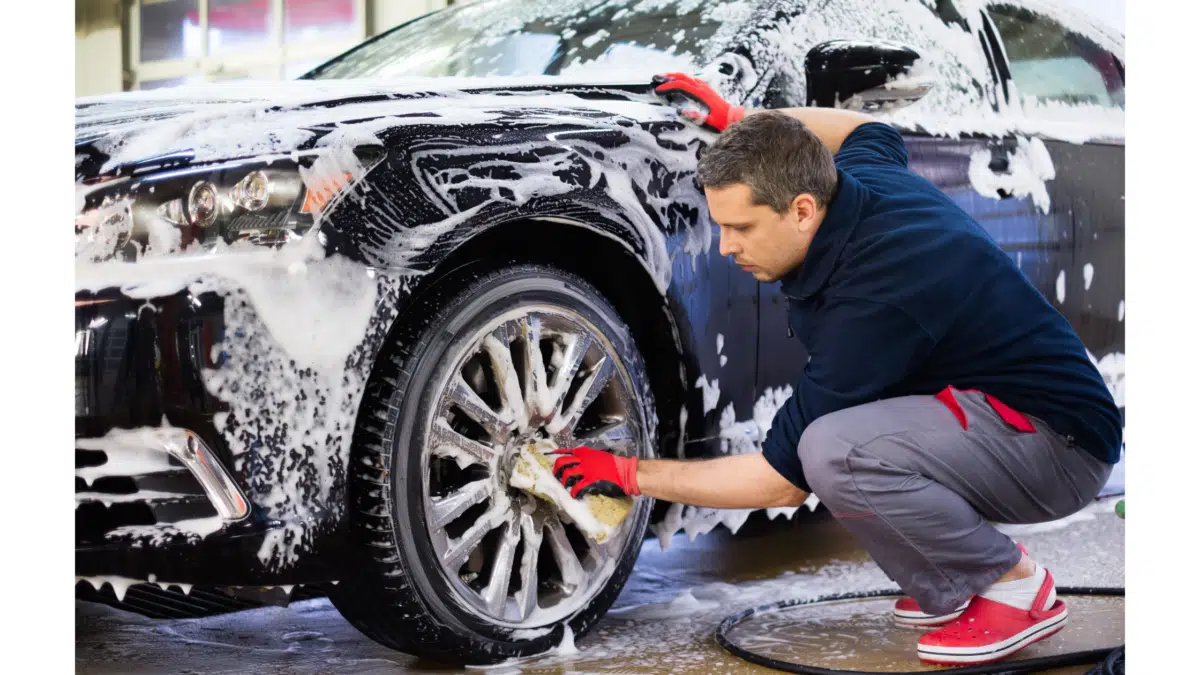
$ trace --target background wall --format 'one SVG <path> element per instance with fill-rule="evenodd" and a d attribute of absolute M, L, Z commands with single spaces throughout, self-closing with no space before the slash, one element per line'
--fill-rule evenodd
<path fill-rule="evenodd" d="M 121 0 L 75 0 L 75 96 L 83 96 L 123 90 L 122 25 Z"/>
<path fill-rule="evenodd" d="M 195 13 L 200 6 L 207 5 L 211 12 L 224 10 L 226 17 L 245 7 L 245 15 L 272 5 L 272 0 L 184 0 L 180 2 L 168 0 L 75 0 L 75 93 L 77 97 L 187 82 L 245 77 L 291 77 L 343 49 L 329 41 L 335 50 L 331 54 L 320 46 L 281 46 L 277 64 L 274 55 L 258 50 L 247 56 L 232 55 L 223 63 L 208 55 L 181 54 L 165 63 L 142 64 L 138 62 L 140 44 L 134 44 L 134 24 L 140 21 L 139 29 L 149 34 L 156 27 L 145 24 L 146 19 L 178 5 L 176 14 Z M 353 2 L 358 25 L 352 34 L 344 34 L 348 45 L 384 31 L 401 23 L 449 4 L 462 4 L 471 0 L 283 0 L 278 6 L 311 8 L 325 2 L 335 6 Z M 143 5 L 152 11 L 142 12 Z"/>

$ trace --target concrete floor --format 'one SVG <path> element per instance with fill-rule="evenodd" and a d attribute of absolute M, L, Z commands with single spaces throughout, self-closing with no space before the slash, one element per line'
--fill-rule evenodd
<path fill-rule="evenodd" d="M 839 525 L 819 514 L 798 514 L 795 523 L 752 521 L 735 537 L 722 528 L 693 542 L 679 535 L 664 553 L 656 540 L 647 540 L 634 573 L 612 610 L 586 637 L 541 657 L 470 672 L 546 674 L 555 673 L 679 673 L 732 674 L 776 672 L 743 662 L 718 647 L 712 633 L 725 615 L 756 605 L 784 599 L 894 587 Z M 400 673 L 453 672 L 386 649 L 361 636 L 323 599 L 202 619 L 156 621 L 87 602 L 76 601 L 76 673 L 154 673 Z M 918 631 L 893 627 L 886 619 L 888 601 L 872 600 L 827 607 L 791 610 L 788 614 L 757 619 L 737 629 L 733 639 L 773 656 L 839 669 L 858 668 L 882 672 L 922 670 L 914 652 Z M 1124 521 L 1114 516 L 1111 498 L 1057 523 L 1006 528 L 1054 573 L 1059 586 L 1122 586 L 1124 582 Z M 1124 601 L 1080 598 L 1071 602 L 1072 625 L 1056 636 L 1024 652 L 1029 656 L 1124 642 Z M 1058 672 L 1083 673 L 1083 667 Z"/>

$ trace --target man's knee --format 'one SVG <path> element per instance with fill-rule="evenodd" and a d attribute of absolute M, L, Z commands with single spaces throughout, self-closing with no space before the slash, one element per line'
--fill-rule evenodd
<path fill-rule="evenodd" d="M 819 499 L 826 500 L 825 495 L 837 490 L 838 483 L 849 477 L 847 458 L 854 445 L 847 438 L 847 425 L 853 416 L 844 414 L 847 411 L 839 411 L 822 416 L 808 425 L 801 437 L 798 450 L 807 481 Z"/>

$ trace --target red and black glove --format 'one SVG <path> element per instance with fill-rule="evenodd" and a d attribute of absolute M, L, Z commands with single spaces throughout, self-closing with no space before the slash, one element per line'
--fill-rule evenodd
<path fill-rule="evenodd" d="M 720 132 L 743 118 L 745 109 L 741 106 L 732 106 L 704 81 L 689 75 L 677 72 L 654 76 L 653 82 L 658 85 L 654 91 L 665 96 L 675 93 L 696 101 L 706 109 L 707 113 L 681 107 L 681 113 L 699 123 Z"/>
<path fill-rule="evenodd" d="M 636 481 L 637 457 L 628 458 L 617 456 L 605 451 L 584 447 L 571 449 L 560 449 L 548 454 L 558 456 L 553 467 L 554 476 L 569 490 L 572 497 L 576 498 L 588 494 L 599 494 L 613 497 L 636 496 L 640 494 Z"/>

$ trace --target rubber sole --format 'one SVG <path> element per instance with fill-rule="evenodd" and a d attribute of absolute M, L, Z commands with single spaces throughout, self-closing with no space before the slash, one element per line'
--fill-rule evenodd
<path fill-rule="evenodd" d="M 960 608 L 948 614 L 942 615 L 931 615 L 923 612 L 894 609 L 892 616 L 894 622 L 899 625 L 907 627 L 927 628 L 944 625 L 952 621 L 964 612 L 968 603 L 964 603 Z"/>
<path fill-rule="evenodd" d="M 903 616 L 897 612 L 893 614 L 893 619 L 894 623 L 902 627 L 917 628 L 930 628 L 943 626 L 954 620 L 964 612 L 959 611 L 946 615 L 931 617 L 907 617 Z"/>
<path fill-rule="evenodd" d="M 1067 625 L 1068 613 L 1064 605 L 1063 611 L 1036 624 L 1016 635 L 1000 643 L 973 648 L 927 647 L 918 645 L 918 657 L 925 662 L 941 665 L 972 665 L 985 664 L 1004 659 L 1022 649 L 1054 635 Z"/>

